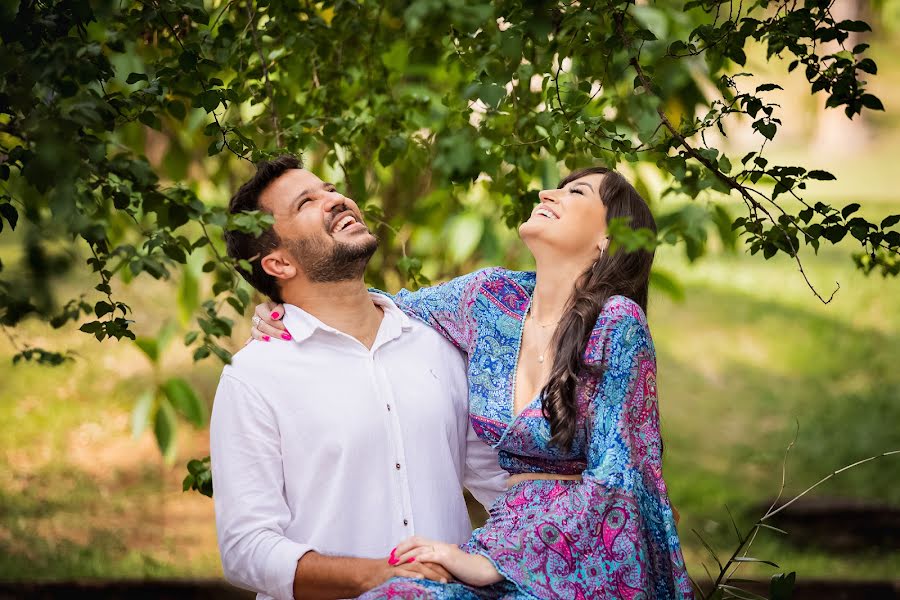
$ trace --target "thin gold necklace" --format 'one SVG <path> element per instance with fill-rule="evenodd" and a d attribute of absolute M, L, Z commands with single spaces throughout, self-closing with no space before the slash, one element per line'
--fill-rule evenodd
<path fill-rule="evenodd" d="M 551 323 L 543 325 L 537 322 L 534 317 L 534 311 L 531 309 L 534 303 L 532 299 L 532 303 L 528 309 L 528 318 L 532 323 L 540 328 L 541 328 L 542 333 L 545 328 L 558 324 L 561 318 Z M 537 361 L 542 364 L 544 362 L 545 354 L 552 339 L 552 334 L 551 336 L 544 345 L 543 351 L 538 356 Z"/>

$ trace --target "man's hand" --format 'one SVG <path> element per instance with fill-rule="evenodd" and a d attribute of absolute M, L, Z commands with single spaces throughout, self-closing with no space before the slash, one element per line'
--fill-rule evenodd
<path fill-rule="evenodd" d="M 362 585 L 364 592 L 372 589 L 394 577 L 404 577 L 414 579 L 427 579 L 443 583 L 454 581 L 452 575 L 440 565 L 433 563 L 412 561 L 402 564 L 390 564 L 391 556 L 383 560 L 372 561 L 364 577 Z"/>
<path fill-rule="evenodd" d="M 298 600 L 331 600 L 356 597 L 394 577 L 405 577 L 415 579 L 430 579 L 436 581 L 452 581 L 451 575 L 442 567 L 428 562 L 415 561 L 402 564 L 389 564 L 389 558 L 379 559 L 371 559 L 324 556 L 313 551 L 305 554 L 298 562 L 294 583 L 294 597 Z"/>
<path fill-rule="evenodd" d="M 448 571 L 441 565 L 437 563 L 414 561 L 402 565 L 398 565 L 392 568 L 398 569 L 402 567 L 405 572 L 411 571 L 422 576 L 426 579 L 442 583 L 454 582 L 455 580 L 449 571 Z M 409 575 L 396 575 L 399 576 L 409 577 Z"/>
<path fill-rule="evenodd" d="M 406 565 L 418 563 L 436 563 L 440 565 L 462 582 L 475 586 L 484 586 L 499 582 L 504 579 L 487 558 L 480 555 L 466 553 L 456 545 L 428 540 L 414 536 L 401 543 L 392 553 L 393 564 Z"/>

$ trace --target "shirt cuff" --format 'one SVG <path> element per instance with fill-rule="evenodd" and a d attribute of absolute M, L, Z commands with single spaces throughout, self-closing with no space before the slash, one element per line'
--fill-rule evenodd
<path fill-rule="evenodd" d="M 308 552 L 315 549 L 311 546 L 298 543 L 287 539 L 283 540 L 271 550 L 268 559 L 268 576 L 267 589 L 271 591 L 277 600 L 294 600 L 293 588 L 299 559 Z"/>

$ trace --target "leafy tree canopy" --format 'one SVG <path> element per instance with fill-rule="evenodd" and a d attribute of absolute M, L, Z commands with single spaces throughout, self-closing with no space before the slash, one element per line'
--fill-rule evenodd
<path fill-rule="evenodd" d="M 557 168 L 602 163 L 627 169 L 641 191 L 651 196 L 640 174 L 649 168 L 661 174 L 673 203 L 653 202 L 661 230 L 657 239 L 613 229 L 619 245 L 683 244 L 690 260 L 704 255 L 710 230 L 731 246 L 742 239 L 752 253 L 791 255 L 802 270 L 801 255 L 851 236 L 859 246 L 854 259 L 861 270 L 897 275 L 900 214 L 875 224 L 857 215 L 858 203 L 839 208 L 803 200 L 807 181 L 834 179 L 828 172 L 769 163 L 761 151 L 782 127 L 779 107 L 766 98 L 778 85 L 742 77 L 749 50 L 758 49 L 804 73 L 811 93 L 827 96 L 827 106 L 851 117 L 884 107 L 865 85 L 877 69 L 864 44 L 848 45 L 850 35 L 870 29 L 866 22 L 834 19 L 830 0 L 524 2 L 520 0 L 309 1 L 256 0 L 18 0 L 0 7 L 0 235 L 16 235 L 24 250 L 22 265 L 0 265 L 0 322 L 11 327 L 35 312 L 56 327 L 75 326 L 97 338 L 134 338 L 129 306 L 116 299 L 116 283 L 144 275 L 160 279 L 179 271 L 182 312 L 196 316 L 198 329 L 186 334 L 196 359 L 230 356 L 217 340 L 232 333 L 231 309 L 242 315 L 252 298 L 222 250 L 222 228 L 259 232 L 273 221 L 265 214 L 229 216 L 224 206 L 232 188 L 250 172 L 250 162 L 284 152 L 303 154 L 309 167 L 330 174 L 361 205 L 387 242 L 369 272 L 372 283 L 423 283 L 421 257 L 406 249 L 410 240 L 446 272 L 462 266 L 476 250 L 501 258 L 494 226 L 499 215 L 513 227 L 530 211 L 539 187 L 556 184 Z M 753 128 L 761 150 L 733 158 L 707 142 L 706 131 L 724 135 L 732 120 Z M 52 278 L 85 258 L 93 274 L 82 295 L 60 306 L 53 303 Z M 67 358 L 62 352 L 26 347 L 14 358 L 55 364 Z M 480 214 L 456 216 L 463 201 L 474 196 L 491 209 Z M 742 213 L 733 216 L 722 204 L 726 194 L 742 200 Z M 448 226 L 454 239 L 449 249 L 436 242 Z"/>

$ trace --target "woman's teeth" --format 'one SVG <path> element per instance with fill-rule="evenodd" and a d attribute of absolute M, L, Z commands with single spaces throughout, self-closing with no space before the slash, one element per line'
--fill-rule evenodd
<path fill-rule="evenodd" d="M 540 215 L 551 219 L 558 219 L 558 217 L 548 210 L 542 208 L 538 208 L 535 212 L 536 215 Z"/>

